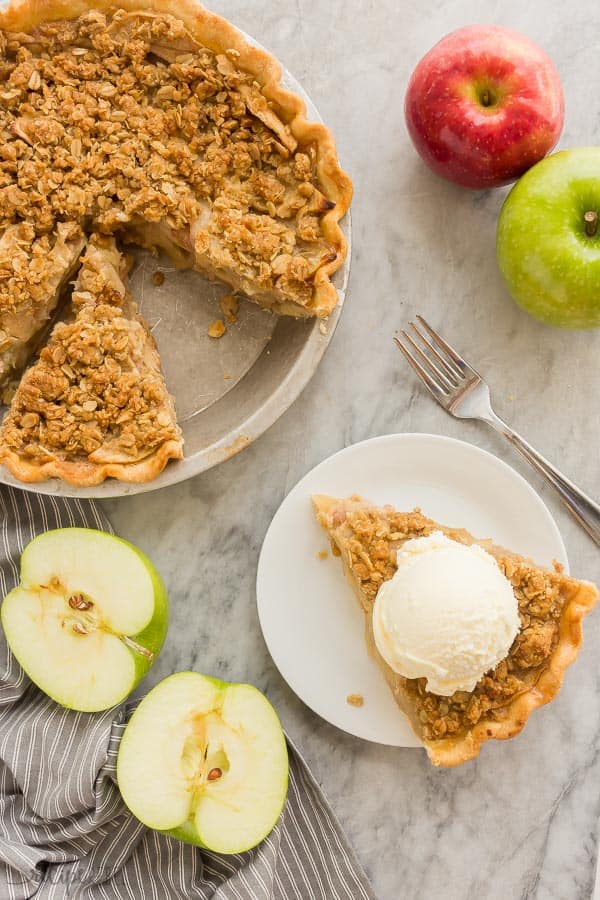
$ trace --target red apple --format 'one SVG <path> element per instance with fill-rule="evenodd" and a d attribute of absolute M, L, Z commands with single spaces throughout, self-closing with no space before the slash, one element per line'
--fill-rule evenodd
<path fill-rule="evenodd" d="M 412 74 L 405 97 L 405 116 L 410 136 L 418 152 L 434 172 L 449 180 L 469 188 L 482 189 L 498 186 L 513 181 L 552 150 L 560 136 L 564 117 L 563 92 L 557 71 L 546 53 L 528 38 L 503 27 L 488 25 L 476 25 L 462 28 L 446 36 L 423 57 Z"/>

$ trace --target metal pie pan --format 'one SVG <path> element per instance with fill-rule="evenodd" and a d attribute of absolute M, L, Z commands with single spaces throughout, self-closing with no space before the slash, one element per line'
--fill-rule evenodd
<path fill-rule="evenodd" d="M 109 479 L 96 486 L 78 488 L 56 479 L 34 484 L 22 483 L 0 465 L 0 482 L 39 493 L 73 497 L 110 498 L 151 491 L 183 481 L 211 468 L 243 450 L 276 421 L 301 393 L 315 371 L 332 337 L 341 313 L 350 269 L 351 220 L 349 212 L 340 225 L 349 246 L 344 266 L 332 278 L 340 300 L 328 320 L 305 320 L 274 316 L 241 297 L 237 323 L 228 326 L 225 334 L 219 339 L 210 338 L 207 333 L 210 323 L 223 315 L 218 301 L 231 290 L 227 286 L 213 283 L 194 271 L 177 271 L 164 256 L 155 257 L 143 250 L 134 250 L 135 264 L 130 280 L 132 293 L 157 342 L 169 390 L 175 397 L 178 419 L 184 435 L 184 460 L 170 462 L 155 480 L 143 483 L 127 483 Z M 284 69 L 282 84 L 302 97 L 306 103 L 308 119 L 322 121 L 314 104 L 291 74 Z M 156 285 L 154 275 L 158 270 L 164 274 L 163 284 Z M 251 37 L 245 34 L 247 40 L 259 46 Z"/>

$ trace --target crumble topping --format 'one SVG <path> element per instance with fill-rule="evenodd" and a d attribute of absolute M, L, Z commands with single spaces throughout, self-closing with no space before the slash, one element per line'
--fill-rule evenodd
<path fill-rule="evenodd" d="M 78 225 L 72 222 L 60 222 L 52 234 L 37 235 L 34 226 L 27 221 L 7 226 L 0 237 L 0 384 L 6 390 L 8 381 L 15 370 L 22 366 L 35 348 L 35 343 L 58 303 L 61 289 L 77 266 L 79 255 L 84 245 L 84 236 Z"/>
<path fill-rule="evenodd" d="M 425 691 L 426 679 L 402 679 L 410 693 L 426 740 L 439 739 L 475 725 L 483 716 L 494 717 L 494 713 L 530 687 L 536 680 L 558 642 L 560 617 L 564 602 L 560 587 L 561 574 L 544 570 L 511 555 L 493 554 L 501 570 L 511 583 L 518 602 L 520 630 L 506 658 L 493 671 L 487 672 L 471 693 L 458 691 L 448 698 Z M 343 539 L 344 554 L 354 575 L 360 580 L 366 613 L 370 614 L 380 585 L 394 576 L 396 569 L 396 551 L 406 540 L 427 535 L 440 527 L 416 510 L 410 513 L 397 512 L 391 507 L 354 509 L 347 512 L 341 508 L 333 511 L 327 525 L 334 529 L 339 528 Z M 449 531 L 448 536 L 462 542 L 468 542 L 461 531 Z"/>
<path fill-rule="evenodd" d="M 216 319 L 212 321 L 207 330 L 208 336 L 214 339 L 218 339 L 222 337 L 225 333 L 227 329 L 225 323 L 220 319 Z"/>
<path fill-rule="evenodd" d="M 217 55 L 196 43 L 181 21 L 169 15 L 118 10 L 111 17 L 94 10 L 74 20 L 41 24 L 30 34 L 0 33 L 0 231 L 24 220 L 39 239 L 54 232 L 58 222 L 73 222 L 106 234 L 155 227 L 152 240 L 192 253 L 196 267 L 227 279 L 227 272 L 235 274 L 235 286 L 261 296 L 271 295 L 307 306 L 312 301 L 315 271 L 324 263 L 336 258 L 335 250 L 322 239 L 321 216 L 334 205 L 318 190 L 315 146 L 298 148 L 288 126 L 276 116 L 251 76 L 236 68 L 237 51 Z"/>
<path fill-rule="evenodd" d="M 61 223 L 54 233 L 37 236 L 34 226 L 26 221 L 7 228 L 0 239 L 0 310 L 4 313 L 14 307 L 29 303 L 38 304 L 47 300 L 51 282 L 58 266 L 64 263 L 67 268 L 71 262 L 71 256 L 68 245 L 73 243 L 76 248 L 75 257 L 81 248 L 82 231 L 75 222 Z"/>

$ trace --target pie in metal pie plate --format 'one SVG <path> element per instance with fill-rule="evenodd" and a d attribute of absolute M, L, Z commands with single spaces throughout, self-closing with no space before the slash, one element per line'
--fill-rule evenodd
<path fill-rule="evenodd" d="M 332 724 L 356 736 L 379 743 L 402 747 L 421 746 L 402 712 L 398 708 L 376 662 L 368 656 L 364 638 L 364 615 L 344 574 L 340 560 L 331 554 L 327 536 L 315 518 L 311 497 L 321 493 L 343 498 L 357 493 L 378 505 L 389 503 L 401 511 L 420 507 L 424 514 L 441 523 L 464 528 L 479 538 L 492 538 L 495 543 L 533 559 L 542 566 L 551 567 L 554 559 L 568 569 L 566 552 L 560 533 L 547 507 L 526 480 L 497 457 L 470 444 L 442 436 L 423 434 L 399 434 L 374 438 L 349 447 L 327 459 L 306 475 L 285 498 L 270 526 L 262 548 L 257 575 L 257 606 L 263 634 L 274 662 L 289 686 L 313 711 Z M 360 708 L 348 705 L 347 696 L 361 694 L 365 702 Z M 326 559 L 318 556 L 327 549 Z"/>
<path fill-rule="evenodd" d="M 160 475 L 148 483 L 127 483 L 109 479 L 94 487 L 76 487 L 55 479 L 33 484 L 22 483 L 0 465 L 0 482 L 31 491 L 62 496 L 104 498 L 129 495 L 153 490 L 183 481 L 215 466 L 248 446 L 279 418 L 297 398 L 314 373 L 332 337 L 342 309 L 349 272 L 351 251 L 351 221 L 349 212 L 339 224 L 348 244 L 347 258 L 332 279 L 340 301 L 328 320 L 299 319 L 271 314 L 240 296 L 238 322 L 228 325 L 226 333 L 219 339 L 210 338 L 206 332 L 215 319 L 225 319 L 218 300 L 232 292 L 227 285 L 214 283 L 198 272 L 176 270 L 165 255 L 155 256 L 132 247 L 135 265 L 129 279 L 130 290 L 157 342 L 168 389 L 174 395 L 178 420 L 184 436 L 184 460 L 170 461 Z M 299 83 L 284 68 L 281 85 L 304 99 L 308 121 L 322 121 L 319 113 Z M 164 282 L 157 286 L 152 278 L 157 270 L 164 274 Z M 261 47 L 252 37 L 242 32 L 247 41 Z"/>

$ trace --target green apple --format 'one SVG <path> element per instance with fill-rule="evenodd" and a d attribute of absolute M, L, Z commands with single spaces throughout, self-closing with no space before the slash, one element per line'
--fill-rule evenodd
<path fill-rule="evenodd" d="M 547 323 L 566 328 L 600 328 L 600 148 L 589 147 L 558 152 L 536 164 L 515 185 L 506 199 L 499 218 L 497 234 L 497 252 L 500 269 L 515 300 L 529 313 Z"/>
<path fill-rule="evenodd" d="M 141 702 L 128 724 L 121 741 L 117 763 L 117 780 L 124 801 L 135 816 L 149 827 L 186 842 L 224 854 L 240 853 L 255 846 L 271 832 L 282 811 L 287 793 L 288 761 L 285 738 L 277 714 L 263 694 L 249 684 L 231 684 L 193 672 L 182 672 L 170 676 L 157 685 Z"/>
<path fill-rule="evenodd" d="M 132 544 L 104 532 L 82 528 L 65 528 L 41 534 L 28 544 L 21 557 L 21 583 L 3 599 L 1 619 L 8 644 L 19 662 L 34 683 L 53 699 L 64 706 L 82 711 L 99 711 L 118 704 L 130 693 L 147 672 L 161 647 L 167 631 L 168 603 L 165 587 L 158 573 L 148 558 Z"/>

